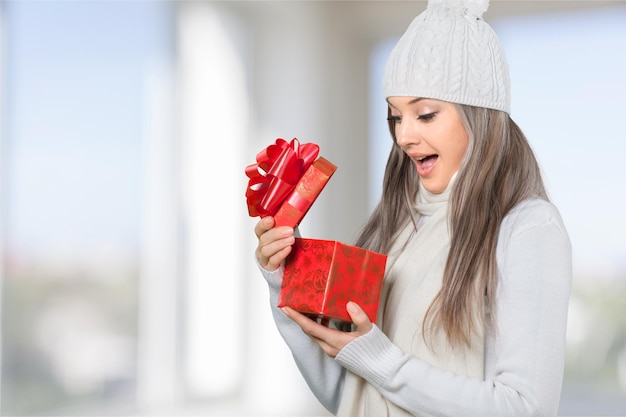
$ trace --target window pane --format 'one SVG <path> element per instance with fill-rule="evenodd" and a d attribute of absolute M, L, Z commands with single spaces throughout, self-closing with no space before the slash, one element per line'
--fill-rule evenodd
<path fill-rule="evenodd" d="M 143 103 L 146 72 L 162 47 L 160 26 L 167 10 L 163 2 L 8 2 L 4 3 L 6 75 L 3 151 L 3 195 L 2 388 L 2 414 L 27 415 L 50 412 L 61 414 L 86 407 L 110 407 L 118 402 L 133 403 L 136 389 L 137 299 L 141 226 Z"/>

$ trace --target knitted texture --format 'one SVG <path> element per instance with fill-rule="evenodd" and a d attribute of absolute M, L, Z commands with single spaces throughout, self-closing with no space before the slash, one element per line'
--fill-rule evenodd
<path fill-rule="evenodd" d="M 510 83 L 508 66 L 503 49 L 497 36 L 493 30 L 482 18 L 482 14 L 487 10 L 489 0 L 429 0 L 427 9 L 413 20 L 390 54 L 386 65 L 383 83 L 385 97 L 400 96 L 410 96 L 436 99 L 456 103 L 495 109 L 510 113 Z"/>

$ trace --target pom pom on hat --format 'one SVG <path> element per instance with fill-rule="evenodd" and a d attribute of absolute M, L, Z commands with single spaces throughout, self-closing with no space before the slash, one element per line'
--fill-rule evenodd
<path fill-rule="evenodd" d="M 478 18 L 482 18 L 483 15 L 487 10 L 489 6 L 489 0 L 464 0 L 465 6 L 470 14 Z"/>
<path fill-rule="evenodd" d="M 510 85 L 508 65 L 501 45 L 494 31 L 482 18 L 489 5 L 489 0 L 429 0 L 426 10 L 415 18 L 392 51 L 386 65 L 383 83 L 385 97 L 398 96 L 411 96 L 436 99 L 462 104 L 495 109 L 510 113 Z"/>
<path fill-rule="evenodd" d="M 442 4 L 448 6 L 448 10 L 452 10 L 466 13 L 477 18 L 482 18 L 482 16 L 487 10 L 489 6 L 489 0 L 428 0 L 428 6 L 438 4 Z"/>

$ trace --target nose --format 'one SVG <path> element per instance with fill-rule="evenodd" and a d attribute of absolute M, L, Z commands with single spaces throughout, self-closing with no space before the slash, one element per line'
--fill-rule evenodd
<path fill-rule="evenodd" d="M 395 135 L 397 144 L 402 148 L 405 149 L 410 146 L 415 144 L 419 144 L 421 140 L 419 132 L 415 122 L 416 121 L 408 119 L 410 120 L 404 120 L 400 123 L 395 125 Z"/>

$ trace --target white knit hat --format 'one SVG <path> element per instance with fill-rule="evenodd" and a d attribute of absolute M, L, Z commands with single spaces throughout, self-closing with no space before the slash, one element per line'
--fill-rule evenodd
<path fill-rule="evenodd" d="M 410 96 L 436 99 L 456 103 L 495 109 L 510 113 L 510 86 L 509 71 L 503 49 L 496 34 L 482 18 L 482 14 L 488 9 L 489 0 L 429 0 L 427 9 L 415 18 L 392 51 L 386 65 L 383 81 L 384 93 L 385 97 L 400 96 Z"/>

